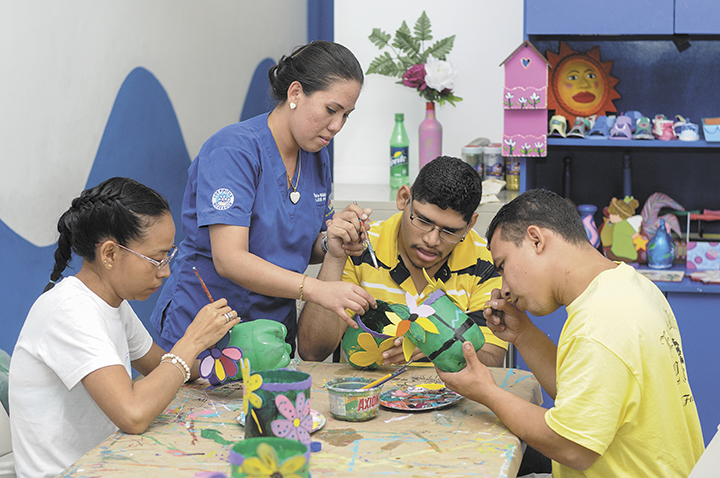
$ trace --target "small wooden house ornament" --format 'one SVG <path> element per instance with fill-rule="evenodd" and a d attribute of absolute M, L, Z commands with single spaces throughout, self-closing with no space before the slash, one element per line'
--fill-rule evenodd
<path fill-rule="evenodd" d="M 499 66 L 504 66 L 505 81 L 503 102 L 504 110 L 503 156 L 526 156 L 544 157 L 547 153 L 547 94 L 550 63 L 527 39 Z"/>

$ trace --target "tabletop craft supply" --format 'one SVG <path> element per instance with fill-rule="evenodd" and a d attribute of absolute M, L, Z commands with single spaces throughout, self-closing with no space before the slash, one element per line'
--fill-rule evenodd
<path fill-rule="evenodd" d="M 328 391 L 330 406 L 330 412 L 332 416 L 338 419 L 348 421 L 363 421 L 371 419 L 377 416 L 379 405 L 379 395 L 382 389 L 382 385 L 367 389 L 363 389 L 362 387 L 371 383 L 372 379 L 361 377 L 344 377 L 330 380 L 325 384 Z"/>
<path fill-rule="evenodd" d="M 407 368 L 414 360 L 411 360 L 399 368 L 392 372 L 360 388 L 362 389 L 368 389 L 379 386 L 405 372 Z"/>
<path fill-rule="evenodd" d="M 463 399 L 463 397 L 440 384 L 416 384 L 411 386 L 404 386 L 391 389 L 380 394 L 380 405 L 386 408 L 407 411 L 423 411 L 441 408 L 449 406 Z"/>

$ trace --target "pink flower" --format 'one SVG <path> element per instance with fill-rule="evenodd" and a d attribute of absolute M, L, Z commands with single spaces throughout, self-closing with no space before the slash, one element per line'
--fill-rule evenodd
<path fill-rule="evenodd" d="M 423 63 L 421 64 L 416 64 L 410 67 L 402 76 L 402 82 L 404 86 L 407 86 L 412 88 L 416 88 L 421 91 L 427 87 L 425 80 L 426 74 L 425 68 L 425 64 Z"/>
<path fill-rule="evenodd" d="M 305 394 L 301 392 L 297 395 L 295 407 L 285 395 L 278 395 L 275 400 L 277 408 L 285 419 L 280 419 L 274 420 L 270 425 L 275 436 L 299 441 L 304 444 L 309 446 L 311 442 L 310 435 L 313 426 L 312 417 L 310 414 L 310 400 L 305 398 Z"/>

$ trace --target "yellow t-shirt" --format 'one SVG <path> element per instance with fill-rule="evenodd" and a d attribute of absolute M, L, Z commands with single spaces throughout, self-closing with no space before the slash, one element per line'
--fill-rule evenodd
<path fill-rule="evenodd" d="M 469 316 L 479 325 L 486 342 L 507 349 L 507 343 L 498 338 L 485 325 L 482 308 L 490 298 L 491 290 L 502 287 L 502 280 L 495 270 L 491 254 L 487 249 L 486 242 L 481 236 L 471 229 L 464 240 L 456 245 L 445 264 L 436 273 L 434 279 L 443 281 L 447 295 Z M 358 284 L 370 293 L 375 299 L 390 303 L 406 303 L 405 292 L 410 293 L 419 305 L 433 292 L 429 284 L 423 291 L 417 291 L 408 270 L 400 259 L 398 247 L 398 234 L 403 213 L 397 213 L 387 220 L 371 224 L 368 234 L 380 264 L 380 270 L 375 270 L 367 249 L 361 257 L 350 256 L 344 268 L 343 281 Z"/>
<path fill-rule="evenodd" d="M 557 351 L 557 394 L 554 407 L 545 414 L 546 423 L 558 434 L 601 455 L 599 459 L 584 473 L 553 462 L 553 478 L 580 477 L 687 477 L 704 450 L 700 422 L 686 372 L 680 335 L 675 317 L 663 294 L 653 283 L 636 272 L 631 266 L 621 263 L 617 268 L 601 273 L 575 301 L 567 307 L 568 318 L 561 333 Z"/>

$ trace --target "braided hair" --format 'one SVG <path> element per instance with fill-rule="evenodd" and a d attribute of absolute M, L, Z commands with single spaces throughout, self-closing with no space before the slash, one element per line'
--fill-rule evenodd
<path fill-rule="evenodd" d="M 357 81 L 361 86 L 364 81 L 363 71 L 357 59 L 350 50 L 340 44 L 326 41 L 313 41 L 294 50 L 290 56 L 282 56 L 276 65 L 272 66 L 268 73 L 272 95 L 279 103 L 286 100 L 289 87 L 294 81 L 298 81 L 302 86 L 304 94 L 309 96 L 318 91 L 327 91 L 334 82 L 340 80 Z"/>
<path fill-rule="evenodd" d="M 54 254 L 55 262 L 48 284 L 43 292 L 49 291 L 61 277 L 71 259 L 73 252 L 78 256 L 91 262 L 95 260 L 96 244 L 106 239 L 111 238 L 120 244 L 125 245 L 142 237 L 146 228 L 161 216 L 170 211 L 168 202 L 164 197 L 152 189 L 130 178 L 115 177 L 107 180 L 92 188 L 87 189 L 71 202 L 71 206 L 59 219 L 57 229 L 59 233 L 58 246 Z"/>

